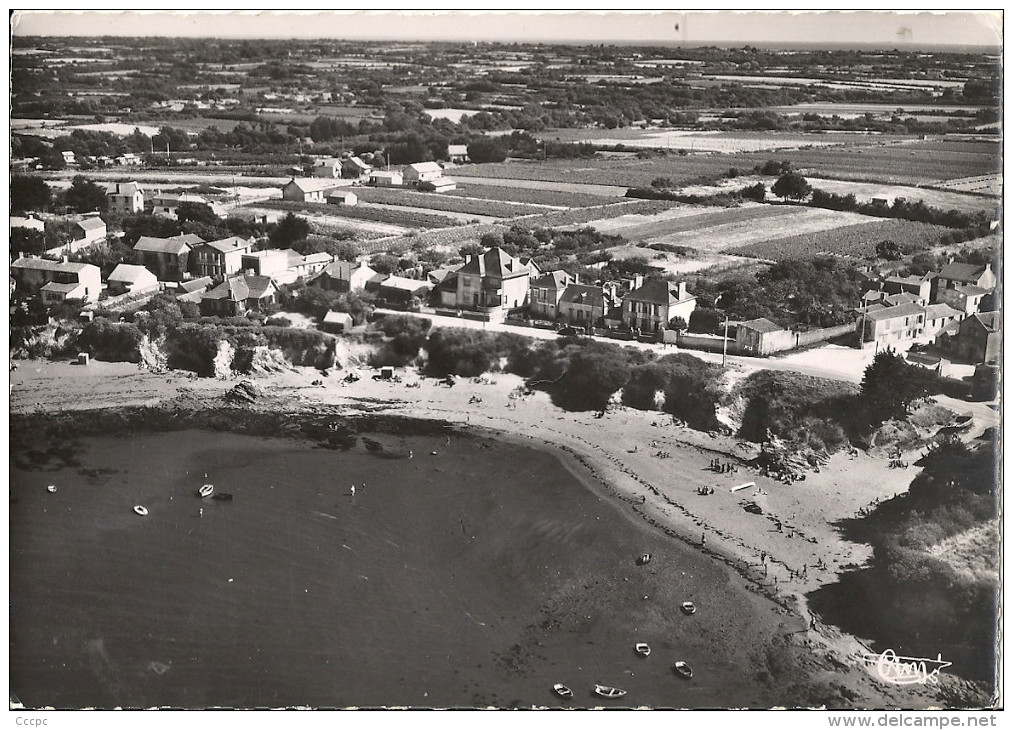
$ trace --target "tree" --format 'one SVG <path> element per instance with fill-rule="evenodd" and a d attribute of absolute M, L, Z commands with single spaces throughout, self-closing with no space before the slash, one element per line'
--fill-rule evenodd
<path fill-rule="evenodd" d="M 40 255 L 48 248 L 46 242 L 44 233 L 36 230 L 22 227 L 15 227 L 10 229 L 10 244 L 9 251 L 12 262 L 17 257 L 23 255 Z"/>
<path fill-rule="evenodd" d="M 177 218 L 180 223 L 191 222 L 196 222 L 211 225 L 215 225 L 219 223 L 219 218 L 213 211 L 210 206 L 204 203 L 184 201 L 179 203 L 177 207 Z"/>
<path fill-rule="evenodd" d="M 813 191 L 807 180 L 801 175 L 797 173 L 788 173 L 783 175 L 775 182 L 771 188 L 772 192 L 779 197 L 786 200 L 802 200 Z"/>
<path fill-rule="evenodd" d="M 903 251 L 897 243 L 891 240 L 887 239 L 876 244 L 876 254 L 878 258 L 890 261 L 899 260 L 903 255 Z"/>
<path fill-rule="evenodd" d="M 466 244 L 459 249 L 459 254 L 463 257 L 474 255 L 479 255 L 483 253 L 485 249 L 481 243 L 473 242 Z"/>
<path fill-rule="evenodd" d="M 75 176 L 70 186 L 64 195 L 64 202 L 73 212 L 82 213 L 105 210 L 106 205 L 106 198 L 104 189 L 99 185 L 88 180 L 82 176 Z"/>
<path fill-rule="evenodd" d="M 311 231 L 309 222 L 305 219 L 297 216 L 290 212 L 285 218 L 280 221 L 277 227 L 270 235 L 270 240 L 272 247 L 279 248 L 289 248 L 293 243 L 306 239 L 309 235 Z"/>
<path fill-rule="evenodd" d="M 766 198 L 767 191 L 766 186 L 761 182 L 757 182 L 755 185 L 743 188 L 741 192 L 742 196 L 747 199 L 759 202 L 763 202 Z"/>
<path fill-rule="evenodd" d="M 505 160 L 508 155 L 509 150 L 505 142 L 495 138 L 484 138 L 468 144 L 468 156 L 472 162 L 478 163 L 493 162 L 501 162 Z"/>
<path fill-rule="evenodd" d="M 907 414 L 907 409 L 913 401 L 938 390 L 938 379 L 935 374 L 915 365 L 909 365 L 902 356 L 890 349 L 877 354 L 872 363 L 866 368 L 861 385 L 861 397 L 872 423 L 877 424 L 892 418 L 903 419 Z"/>
<path fill-rule="evenodd" d="M 17 212 L 46 209 L 50 204 L 52 197 L 52 191 L 45 181 L 38 177 L 22 175 L 13 175 L 10 180 L 10 203 L 12 211 Z"/>

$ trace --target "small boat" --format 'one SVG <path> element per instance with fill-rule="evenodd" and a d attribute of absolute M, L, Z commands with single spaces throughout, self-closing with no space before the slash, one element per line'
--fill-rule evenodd
<path fill-rule="evenodd" d="M 566 699 L 570 699 L 573 697 L 573 693 L 571 689 L 562 684 L 558 683 L 553 685 L 553 691 L 560 697 Z"/>
<path fill-rule="evenodd" d="M 197 495 L 202 498 L 206 498 L 211 496 L 214 490 L 214 486 L 211 484 L 205 484 L 197 490 Z"/>
<path fill-rule="evenodd" d="M 643 553 L 637 560 L 637 565 L 644 565 L 650 562 L 652 556 L 648 553 Z"/>
<path fill-rule="evenodd" d="M 212 499 L 220 501 L 232 501 L 234 496 L 230 493 L 219 492 L 212 495 Z"/>
<path fill-rule="evenodd" d="M 51 485 L 47 486 L 47 491 L 50 493 L 54 493 L 57 491 L 57 487 L 54 485 Z"/>
<path fill-rule="evenodd" d="M 140 505 L 133 506 L 133 511 L 140 516 L 144 516 L 148 515 L 148 510 L 144 506 Z"/>
<path fill-rule="evenodd" d="M 693 602 L 687 601 L 681 604 L 681 609 L 685 614 L 690 615 L 694 614 L 697 610 Z"/>
<path fill-rule="evenodd" d="M 635 646 L 636 653 L 644 657 L 650 656 L 651 649 L 647 643 L 637 643 Z"/>
<path fill-rule="evenodd" d="M 685 661 L 677 661 L 673 667 L 673 672 L 682 678 L 687 679 L 691 679 L 693 675 L 693 671 Z"/>
<path fill-rule="evenodd" d="M 595 686 L 595 693 L 603 697 L 611 699 L 621 698 L 627 694 L 626 691 L 618 688 L 610 687 L 597 684 Z"/>

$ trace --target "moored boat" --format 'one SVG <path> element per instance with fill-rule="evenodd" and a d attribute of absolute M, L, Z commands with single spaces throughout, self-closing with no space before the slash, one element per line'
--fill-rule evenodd
<path fill-rule="evenodd" d="M 211 496 L 214 490 L 214 486 L 211 484 L 205 484 L 197 490 L 197 495 L 202 498 L 206 498 Z"/>
<path fill-rule="evenodd" d="M 47 486 L 47 491 L 50 493 L 54 493 L 57 491 L 57 487 L 54 485 L 51 485 Z"/>
<path fill-rule="evenodd" d="M 626 695 L 626 691 L 618 688 L 595 684 L 595 693 L 605 698 L 614 699 L 622 697 Z"/>
<path fill-rule="evenodd" d="M 648 553 L 643 553 L 637 560 L 637 565 L 644 565 L 650 562 L 652 556 Z"/>
<path fill-rule="evenodd" d="M 635 645 L 635 649 L 636 653 L 644 657 L 650 656 L 651 650 L 650 646 L 646 643 L 641 642 Z"/>
<path fill-rule="evenodd" d="M 562 684 L 558 683 L 553 685 L 553 691 L 560 697 L 565 699 L 569 699 L 573 697 L 573 693 L 571 689 Z"/>
<path fill-rule="evenodd" d="M 140 516 L 144 516 L 148 515 L 148 510 L 144 506 L 140 505 L 133 506 L 133 511 Z"/>
<path fill-rule="evenodd" d="M 673 667 L 673 671 L 679 676 L 685 679 L 691 679 L 693 675 L 693 671 L 685 661 L 677 661 Z"/>
<path fill-rule="evenodd" d="M 694 604 L 690 601 L 686 601 L 681 604 L 681 609 L 685 614 L 690 615 L 694 614 L 697 610 Z"/>

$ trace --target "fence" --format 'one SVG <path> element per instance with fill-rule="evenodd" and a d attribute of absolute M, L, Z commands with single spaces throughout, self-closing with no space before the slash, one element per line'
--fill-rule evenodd
<path fill-rule="evenodd" d="M 817 329 L 795 333 L 795 348 L 804 347 L 812 344 L 829 340 L 855 331 L 855 323 L 848 323 L 831 327 Z"/>

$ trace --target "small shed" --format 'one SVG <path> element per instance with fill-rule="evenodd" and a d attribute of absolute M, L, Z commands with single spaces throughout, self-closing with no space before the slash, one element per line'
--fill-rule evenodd
<path fill-rule="evenodd" d="M 352 206 L 357 204 L 357 196 L 354 192 L 343 190 L 335 190 L 328 193 L 326 197 L 326 203 L 334 205 Z"/>
<path fill-rule="evenodd" d="M 320 323 L 319 328 L 324 331 L 334 333 L 341 333 L 347 331 L 353 327 L 353 320 L 350 314 L 345 312 L 328 311 Z"/>

